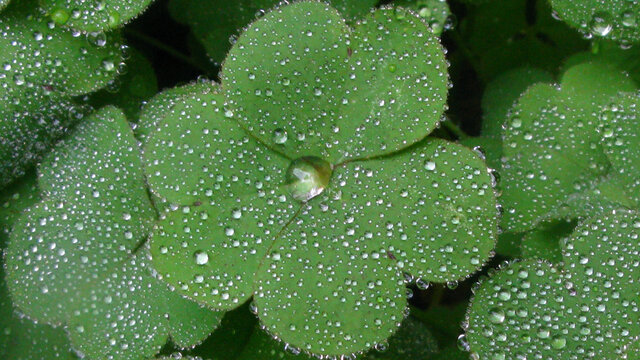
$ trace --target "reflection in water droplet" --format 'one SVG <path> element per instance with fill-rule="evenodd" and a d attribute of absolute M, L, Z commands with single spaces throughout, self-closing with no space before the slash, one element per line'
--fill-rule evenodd
<path fill-rule="evenodd" d="M 196 251 L 194 255 L 195 260 L 197 265 L 204 265 L 208 263 L 209 259 L 209 257 L 207 253 L 203 251 Z"/>
<path fill-rule="evenodd" d="M 593 34 L 598 36 L 605 37 L 611 32 L 613 28 L 609 19 L 610 15 L 607 13 L 602 12 L 598 12 L 593 15 L 590 25 L 590 29 Z"/>
<path fill-rule="evenodd" d="M 286 173 L 286 183 L 293 198 L 300 201 L 307 201 L 323 192 L 325 188 L 328 184 L 332 173 L 331 165 L 327 162 L 317 157 L 307 156 L 293 160 Z"/>
<path fill-rule="evenodd" d="M 279 128 L 274 130 L 273 135 L 273 141 L 277 144 L 284 144 L 288 140 L 288 136 L 286 131 L 283 129 Z"/>

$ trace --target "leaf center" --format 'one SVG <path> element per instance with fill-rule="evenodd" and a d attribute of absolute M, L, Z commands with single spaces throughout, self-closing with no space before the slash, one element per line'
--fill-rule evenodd
<path fill-rule="evenodd" d="M 303 156 L 292 161 L 286 173 L 286 184 L 292 197 L 299 201 L 305 202 L 321 194 L 328 185 L 332 174 L 332 166 L 326 161 L 320 158 L 313 156 Z"/>

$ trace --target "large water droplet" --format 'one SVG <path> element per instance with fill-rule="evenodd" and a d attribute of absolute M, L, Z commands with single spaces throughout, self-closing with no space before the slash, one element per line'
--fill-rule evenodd
<path fill-rule="evenodd" d="M 196 251 L 194 255 L 195 261 L 197 265 L 204 265 L 208 263 L 209 259 L 209 257 L 207 253 L 203 251 Z"/>
<path fill-rule="evenodd" d="M 331 164 L 317 157 L 309 156 L 305 156 L 292 161 L 286 173 L 286 183 L 293 198 L 300 201 L 307 201 L 322 193 L 329 182 L 332 172 Z"/>

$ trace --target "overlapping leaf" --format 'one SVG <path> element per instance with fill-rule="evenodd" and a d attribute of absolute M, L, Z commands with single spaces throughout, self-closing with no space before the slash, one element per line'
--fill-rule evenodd
<path fill-rule="evenodd" d="M 12 232 L 6 257 L 7 283 L 16 306 L 30 318 L 52 324 L 66 324 L 73 348 L 92 358 L 133 359 L 151 357 L 166 341 L 169 334 L 177 345 L 183 347 L 199 343 L 217 324 L 221 315 L 202 308 L 170 291 L 152 275 L 145 261 L 144 250 L 137 250 L 145 239 L 155 216 L 145 190 L 141 168 L 140 153 L 132 132 L 121 111 L 107 106 L 74 129 L 73 135 L 61 142 L 39 167 L 39 186 L 45 198 L 19 219 Z"/>
<path fill-rule="evenodd" d="M 393 3 L 395 6 L 407 8 L 417 13 L 428 25 L 436 35 L 441 35 L 443 31 L 451 27 L 451 17 L 452 15 L 449 6 L 445 0 L 398 0 Z"/>
<path fill-rule="evenodd" d="M 54 141 L 63 135 L 68 127 L 82 117 L 85 111 L 71 100 L 69 96 L 85 94 L 103 87 L 117 75 L 117 67 L 121 60 L 120 39 L 118 33 L 77 35 L 71 31 L 55 26 L 49 26 L 50 21 L 39 13 L 34 0 L 13 1 L 0 18 L 0 70 L 0 131 L 3 135 L 0 139 L 0 188 L 23 174 L 27 166 L 35 162 Z"/>
<path fill-rule="evenodd" d="M 640 273 L 640 254 L 637 244 L 640 221 L 637 212 L 618 211 L 596 217 L 578 226 L 570 238 L 562 244 L 564 267 L 564 273 L 547 263 L 531 260 L 510 265 L 482 283 L 476 291 L 468 315 L 467 336 L 472 350 L 481 358 L 509 358 L 513 355 L 530 358 L 595 359 L 618 359 L 627 349 L 625 345 L 635 341 L 640 332 L 638 303 L 640 290 L 636 281 Z"/>
<path fill-rule="evenodd" d="M 282 0 L 237 0 L 233 1 L 217 0 L 206 1 L 192 0 L 171 0 L 169 6 L 172 16 L 178 21 L 189 25 L 196 38 L 201 42 L 211 59 L 218 64 L 222 62 L 237 37 L 246 26 L 279 4 Z M 359 18 L 368 12 L 378 2 L 374 0 L 329 0 L 328 2 L 348 18 Z"/>
<path fill-rule="evenodd" d="M 510 110 L 519 97 L 529 86 L 539 82 L 551 82 L 553 79 L 550 73 L 543 70 L 527 67 L 523 67 L 510 70 L 503 73 L 487 84 L 484 91 L 482 99 L 482 109 L 483 113 L 481 133 L 481 137 L 472 137 L 461 140 L 461 143 L 471 148 L 479 146 L 486 155 L 487 164 L 492 168 L 499 170 L 502 166 L 501 162 L 502 154 L 502 129 L 506 122 Z"/>
<path fill-rule="evenodd" d="M 280 7 L 248 27 L 227 56 L 221 77 L 226 96 L 239 122 L 263 142 L 292 158 L 312 154 L 337 164 L 345 160 L 390 153 L 406 147 L 425 137 L 438 125 L 444 110 L 448 85 L 447 66 L 439 41 L 426 27 L 419 17 L 402 9 L 382 9 L 365 17 L 351 30 L 337 11 L 316 2 L 301 2 L 293 6 Z"/>
<path fill-rule="evenodd" d="M 56 23 L 86 32 L 99 32 L 116 28 L 126 23 L 137 16 L 145 10 L 153 0 L 43 0 L 39 0 L 40 4 L 43 9 Z"/>
<path fill-rule="evenodd" d="M 175 105 L 148 140 L 145 151 L 147 179 L 152 192 L 159 198 L 175 206 L 174 210 L 164 214 L 154 233 L 151 248 L 155 268 L 163 275 L 165 280 L 191 298 L 213 307 L 226 309 L 237 307 L 251 296 L 253 277 L 273 238 L 297 211 L 299 205 L 289 199 L 286 189 L 281 186 L 288 163 L 282 156 L 271 152 L 248 135 L 233 121 L 225 117 L 222 95 L 216 94 L 196 94 Z"/>
<path fill-rule="evenodd" d="M 0 250 L 5 249 L 8 238 L 14 223 L 18 219 L 22 212 L 40 200 L 39 190 L 37 186 L 37 179 L 33 171 L 17 182 L 3 190 L 0 194 Z"/>
<path fill-rule="evenodd" d="M 14 311 L 4 280 L 4 268 L 0 265 L 0 315 L 2 318 L 2 323 L 0 326 L 0 358 L 7 360 L 32 360 L 51 359 L 72 360 L 77 358 L 62 328 L 54 328 L 45 324 L 38 324 L 20 315 Z"/>
<path fill-rule="evenodd" d="M 640 204 L 640 137 L 637 131 L 640 121 L 640 94 L 636 93 L 623 94 L 617 98 L 601 112 L 600 118 L 603 124 L 599 131 L 604 141 L 604 150 L 611 163 L 615 177 L 619 179 L 621 186 L 629 196 L 629 204 Z"/>
<path fill-rule="evenodd" d="M 563 75 L 560 87 L 547 84 L 532 85 L 521 97 L 511 113 L 504 132 L 503 152 L 505 161 L 502 176 L 502 200 L 504 207 L 503 225 L 507 230 L 522 231 L 530 229 L 551 213 L 560 212 L 569 217 L 584 216 L 590 212 L 588 207 L 578 205 L 590 203 L 593 211 L 597 212 L 599 208 L 608 208 L 610 203 L 629 206 L 628 195 L 623 191 L 602 191 L 610 186 L 608 175 L 611 169 L 610 163 L 604 153 L 598 129 L 603 122 L 598 115 L 601 107 L 608 104 L 619 92 L 635 90 L 636 85 L 617 69 L 607 63 L 596 62 L 580 64 L 570 69 Z M 600 203 L 594 203 L 596 196 L 584 202 L 584 196 L 594 193 L 602 198 Z M 607 193 L 614 197 L 609 200 Z"/>
<path fill-rule="evenodd" d="M 575 1 L 567 0 L 551 0 L 550 2 L 557 15 L 572 26 L 591 36 L 595 36 L 614 40 L 625 43 L 636 42 L 640 39 L 640 5 L 637 1 L 617 0 L 602 1 L 594 0 Z"/>
<path fill-rule="evenodd" d="M 253 295 L 260 322 L 272 334 L 291 346 L 313 354 L 336 356 L 361 352 L 388 338 L 400 325 L 407 307 L 403 271 L 427 281 L 447 282 L 466 278 L 491 256 L 496 234 L 496 203 L 491 178 L 482 159 L 468 148 L 434 139 L 419 142 L 437 125 L 443 112 L 447 85 L 446 64 L 439 42 L 417 15 L 402 9 L 381 9 L 362 19 L 351 31 L 338 12 L 319 2 L 303 1 L 276 9 L 248 27 L 235 44 L 224 66 L 220 94 L 195 91 L 186 96 L 168 96 L 169 113 L 148 122 L 154 130 L 146 138 L 145 152 L 147 178 L 153 195 L 169 205 L 152 236 L 151 249 L 155 269 L 182 294 L 215 308 L 233 309 Z M 290 195 L 284 171 L 305 155 L 327 160 L 333 173 L 322 194 L 302 204 Z M 401 153 L 362 161 L 346 161 L 392 153 L 404 149 Z"/>

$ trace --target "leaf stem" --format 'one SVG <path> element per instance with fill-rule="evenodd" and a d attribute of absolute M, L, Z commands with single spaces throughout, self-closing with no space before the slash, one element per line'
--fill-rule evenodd
<path fill-rule="evenodd" d="M 189 57 L 179 51 L 168 45 L 150 36 L 133 29 L 129 28 L 125 28 L 124 32 L 129 35 L 172 56 L 177 59 L 197 69 L 203 73 L 207 75 L 210 71 Z"/>
<path fill-rule="evenodd" d="M 470 137 L 463 131 L 454 123 L 450 120 L 446 120 L 446 121 L 441 122 L 441 125 L 447 130 L 453 134 L 460 140 L 466 139 Z"/>

